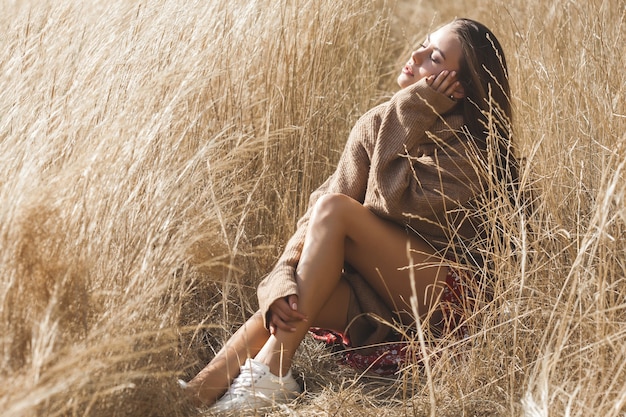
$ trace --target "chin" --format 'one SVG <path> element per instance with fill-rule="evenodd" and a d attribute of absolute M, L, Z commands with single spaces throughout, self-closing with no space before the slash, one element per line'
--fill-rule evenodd
<path fill-rule="evenodd" d="M 398 77 L 397 82 L 400 88 L 405 88 L 409 86 L 414 83 L 412 79 L 410 80 L 406 77 L 402 75 Z"/>

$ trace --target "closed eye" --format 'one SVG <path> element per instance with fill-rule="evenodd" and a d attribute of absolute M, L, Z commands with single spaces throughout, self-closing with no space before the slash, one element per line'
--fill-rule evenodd
<path fill-rule="evenodd" d="M 438 64 L 441 62 L 439 58 L 434 56 L 435 50 L 430 54 L 429 58 L 433 63 Z M 425 49 L 428 47 L 423 43 L 422 43 L 419 45 L 420 49 Z"/>

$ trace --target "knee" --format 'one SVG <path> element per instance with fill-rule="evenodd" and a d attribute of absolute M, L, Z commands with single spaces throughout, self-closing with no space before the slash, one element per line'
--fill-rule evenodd
<path fill-rule="evenodd" d="M 318 223 L 326 223 L 330 222 L 343 221 L 350 212 L 354 205 L 355 204 L 360 204 L 355 200 L 343 194 L 337 193 L 323 195 L 316 201 L 311 219 L 311 222 Z"/>

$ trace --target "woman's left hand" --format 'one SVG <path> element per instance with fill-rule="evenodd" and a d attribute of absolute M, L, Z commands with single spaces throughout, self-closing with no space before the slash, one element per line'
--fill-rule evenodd
<path fill-rule="evenodd" d="M 307 317 L 298 311 L 298 295 L 293 294 L 286 297 L 280 298 L 274 301 L 269 308 L 269 324 L 268 326 L 271 334 L 275 334 L 277 329 L 292 332 L 296 331 L 295 323 L 302 321 L 307 321 Z"/>
<path fill-rule="evenodd" d="M 451 71 L 445 70 L 436 75 L 431 75 L 426 78 L 426 81 L 429 86 L 438 92 L 449 97 L 451 100 L 459 100 L 465 97 L 464 89 L 460 82 L 457 79 L 457 75 L 456 71 Z"/>

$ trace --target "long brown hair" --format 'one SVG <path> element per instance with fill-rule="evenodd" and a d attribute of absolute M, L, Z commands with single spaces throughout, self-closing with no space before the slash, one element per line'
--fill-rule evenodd
<path fill-rule="evenodd" d="M 513 141 L 512 128 L 512 113 L 508 72 L 505 56 L 501 45 L 493 33 L 482 24 L 470 19 L 456 19 L 451 24 L 452 29 L 457 35 L 462 47 L 463 57 L 460 62 L 459 79 L 464 87 L 465 97 L 459 105 L 459 110 L 463 113 L 465 125 L 471 137 L 478 147 L 487 153 L 490 173 L 484 197 L 491 201 L 497 200 L 507 202 L 511 205 L 496 205 L 500 211 L 495 216 L 498 227 L 492 228 L 490 240 L 501 243 L 508 241 L 508 245 L 515 246 L 514 242 L 498 231 L 513 224 L 503 219 L 501 214 L 526 217 L 524 222 L 515 222 L 526 229 L 526 233 L 533 233 L 529 221 L 534 209 L 532 191 L 523 189 L 519 175 L 519 162 Z M 491 264 L 491 259 L 484 259 L 480 256 L 477 262 Z"/>
<path fill-rule="evenodd" d="M 463 57 L 460 63 L 459 78 L 465 90 L 465 96 L 461 104 L 466 126 L 479 147 L 485 150 L 489 148 L 497 150 L 495 171 L 497 180 L 506 182 L 514 193 L 519 181 L 518 165 L 511 133 L 512 113 L 506 59 L 501 45 L 494 34 L 482 24 L 471 19 L 457 18 L 451 24 L 451 28 L 458 37 L 461 44 Z"/>

